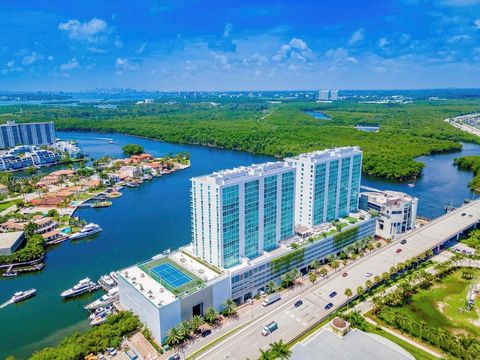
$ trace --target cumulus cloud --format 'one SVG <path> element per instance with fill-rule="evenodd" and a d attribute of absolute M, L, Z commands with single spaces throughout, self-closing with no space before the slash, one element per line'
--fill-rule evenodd
<path fill-rule="evenodd" d="M 12 68 L 15 64 L 15 60 L 10 60 L 12 61 L 8 61 L 5 65 L 10 68 Z"/>
<path fill-rule="evenodd" d="M 216 61 L 217 62 L 213 64 L 213 68 L 215 69 L 220 68 L 225 69 L 229 69 L 231 66 L 229 62 L 229 60 L 227 56 L 223 54 L 212 53 L 212 55 Z"/>
<path fill-rule="evenodd" d="M 258 53 L 253 53 L 253 54 L 246 58 L 244 58 L 242 59 L 242 63 L 245 65 L 250 65 L 261 66 L 267 63 L 268 61 L 267 55 L 266 57 L 265 55 Z"/>
<path fill-rule="evenodd" d="M 22 62 L 23 65 L 31 65 L 35 62 L 42 59 L 42 56 L 36 53 L 37 52 L 32 52 L 32 53 L 23 57 Z"/>
<path fill-rule="evenodd" d="M 236 45 L 233 41 L 231 37 L 231 33 L 233 29 L 233 25 L 231 23 L 227 23 L 225 26 L 223 33 L 221 37 L 209 42 L 208 47 L 212 50 L 226 52 L 235 52 L 236 50 Z"/>
<path fill-rule="evenodd" d="M 75 19 L 69 20 L 67 22 L 59 24 L 58 29 L 66 32 L 69 38 L 73 40 L 83 41 L 90 42 L 95 42 L 104 41 L 108 34 L 109 30 L 108 25 L 105 20 L 100 19 L 96 18 L 93 18 L 89 21 L 81 22 Z"/>
<path fill-rule="evenodd" d="M 380 38 L 378 42 L 378 46 L 383 49 L 385 49 L 390 43 L 387 38 L 383 37 L 381 38 Z"/>
<path fill-rule="evenodd" d="M 128 59 L 124 58 L 117 58 L 116 61 L 115 65 L 117 72 L 117 74 L 121 74 L 126 71 L 134 71 L 138 69 L 139 65 L 137 64 L 132 64 Z"/>
<path fill-rule="evenodd" d="M 281 46 L 277 53 L 273 56 L 273 60 L 279 62 L 284 61 L 290 59 L 296 60 L 305 61 L 312 59 L 313 55 L 312 51 L 304 40 L 297 38 L 292 38 L 289 43 L 281 45 Z"/>
<path fill-rule="evenodd" d="M 365 36 L 363 28 L 359 28 L 352 34 L 348 42 L 349 45 L 353 45 L 363 40 Z"/>
<path fill-rule="evenodd" d="M 72 58 L 67 62 L 63 64 L 60 65 L 60 70 L 64 72 L 72 71 L 73 70 L 79 68 L 79 64 L 76 58 Z"/>
<path fill-rule="evenodd" d="M 345 63 L 349 63 L 354 64 L 358 63 L 358 60 L 354 57 L 350 55 L 348 50 L 344 48 L 337 48 L 335 49 L 331 49 L 326 52 L 326 56 L 331 60 L 331 62 L 338 64 Z"/>
<path fill-rule="evenodd" d="M 476 29 L 480 29 L 480 18 L 478 19 L 476 19 L 474 23 L 474 24 L 476 28 Z"/>

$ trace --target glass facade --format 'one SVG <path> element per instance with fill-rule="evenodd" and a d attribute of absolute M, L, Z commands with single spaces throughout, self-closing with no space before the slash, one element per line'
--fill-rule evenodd
<path fill-rule="evenodd" d="M 337 185 L 338 178 L 339 160 L 335 160 L 330 162 L 329 171 L 328 195 L 327 212 L 327 221 L 332 221 L 336 219 L 337 192 L 338 184 Z"/>
<path fill-rule="evenodd" d="M 325 193 L 326 177 L 326 164 L 322 163 L 315 166 L 314 189 L 314 193 L 313 216 L 313 224 L 316 225 L 320 224 L 324 222 Z"/>
<path fill-rule="evenodd" d="M 294 218 L 294 187 L 295 175 L 293 171 L 286 173 L 282 174 L 281 199 L 281 219 L 280 238 L 283 239 L 290 237 L 294 234 L 294 228 L 293 224 Z"/>
<path fill-rule="evenodd" d="M 245 234 L 244 232 L 245 240 L 245 256 L 251 259 L 259 255 L 259 180 L 256 180 L 245 183 Z"/>
<path fill-rule="evenodd" d="M 358 211 L 358 194 L 361 178 L 361 168 L 362 162 L 361 155 L 356 155 L 353 157 L 352 176 L 351 184 L 350 203 L 350 211 Z"/>
<path fill-rule="evenodd" d="M 266 252 L 277 247 L 276 240 L 276 230 L 277 202 L 277 176 L 275 175 L 273 176 L 269 176 L 264 178 L 264 235 L 263 242 L 264 240 L 263 248 Z"/>
<path fill-rule="evenodd" d="M 344 217 L 348 216 L 349 210 L 349 201 L 348 195 L 349 195 L 348 191 L 349 185 L 350 170 L 350 166 L 351 158 L 343 158 L 341 164 L 341 170 L 340 189 L 339 206 L 338 217 Z"/>
<path fill-rule="evenodd" d="M 239 250 L 239 186 L 237 185 L 222 188 L 222 203 L 223 225 L 223 264 L 226 269 L 239 263 L 240 255 Z"/>

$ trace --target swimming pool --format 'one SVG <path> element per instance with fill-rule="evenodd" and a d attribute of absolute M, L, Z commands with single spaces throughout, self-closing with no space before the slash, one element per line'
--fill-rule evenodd
<path fill-rule="evenodd" d="M 187 283 L 193 279 L 169 263 L 163 263 L 151 269 L 152 271 L 173 288 L 177 288 Z"/>

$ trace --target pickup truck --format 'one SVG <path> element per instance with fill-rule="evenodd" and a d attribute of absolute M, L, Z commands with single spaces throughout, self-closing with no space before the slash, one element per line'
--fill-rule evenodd
<path fill-rule="evenodd" d="M 262 330 L 262 334 L 263 336 L 267 336 L 273 332 L 274 331 L 278 329 L 278 324 L 274 321 L 272 321 L 272 322 L 266 325 Z"/>
<path fill-rule="evenodd" d="M 263 306 L 265 307 L 281 299 L 281 297 L 279 293 L 274 293 L 269 295 L 263 300 L 262 305 Z"/>

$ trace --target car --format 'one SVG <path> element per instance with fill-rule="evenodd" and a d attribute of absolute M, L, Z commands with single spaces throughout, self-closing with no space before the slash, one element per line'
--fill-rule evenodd
<path fill-rule="evenodd" d="M 261 297 L 265 297 L 267 295 L 264 291 L 260 291 L 260 293 L 259 293 Z"/>
<path fill-rule="evenodd" d="M 333 303 L 329 303 L 325 306 L 325 310 L 328 310 L 333 307 Z"/>
<path fill-rule="evenodd" d="M 402 249 L 397 249 L 396 252 L 397 254 L 401 253 Z"/>
<path fill-rule="evenodd" d="M 97 356 L 98 359 L 101 360 L 106 360 L 105 356 L 101 353 L 100 352 Z"/>
<path fill-rule="evenodd" d="M 466 213 L 462 213 L 461 216 L 466 216 Z"/>
<path fill-rule="evenodd" d="M 208 330 L 204 330 L 201 334 L 202 337 L 206 337 L 210 335 L 212 332 L 210 329 L 206 329 Z"/>
<path fill-rule="evenodd" d="M 114 356 L 116 356 L 117 352 L 115 348 L 111 347 L 110 347 L 106 349 L 109 355 Z"/>
<path fill-rule="evenodd" d="M 251 298 L 250 298 L 246 300 L 246 303 L 252 305 L 254 304 L 254 300 Z"/>
<path fill-rule="evenodd" d="M 372 276 L 372 273 L 371 272 L 367 272 L 365 276 L 367 277 L 367 278 Z"/>
<path fill-rule="evenodd" d="M 172 356 L 167 360 L 180 360 L 180 355 L 178 354 L 176 354 Z"/>
<path fill-rule="evenodd" d="M 403 239 L 400 243 L 403 245 L 407 243 L 407 240 L 405 239 Z"/>
<path fill-rule="evenodd" d="M 331 298 L 335 297 L 337 294 L 337 292 L 335 291 L 329 294 L 330 299 Z"/>
<path fill-rule="evenodd" d="M 342 274 L 342 278 L 343 276 L 344 278 L 348 276 L 348 274 L 349 273 L 345 272 Z"/>
<path fill-rule="evenodd" d="M 303 301 L 301 300 L 299 300 L 294 303 L 294 307 L 298 307 L 302 305 L 303 303 Z"/>

